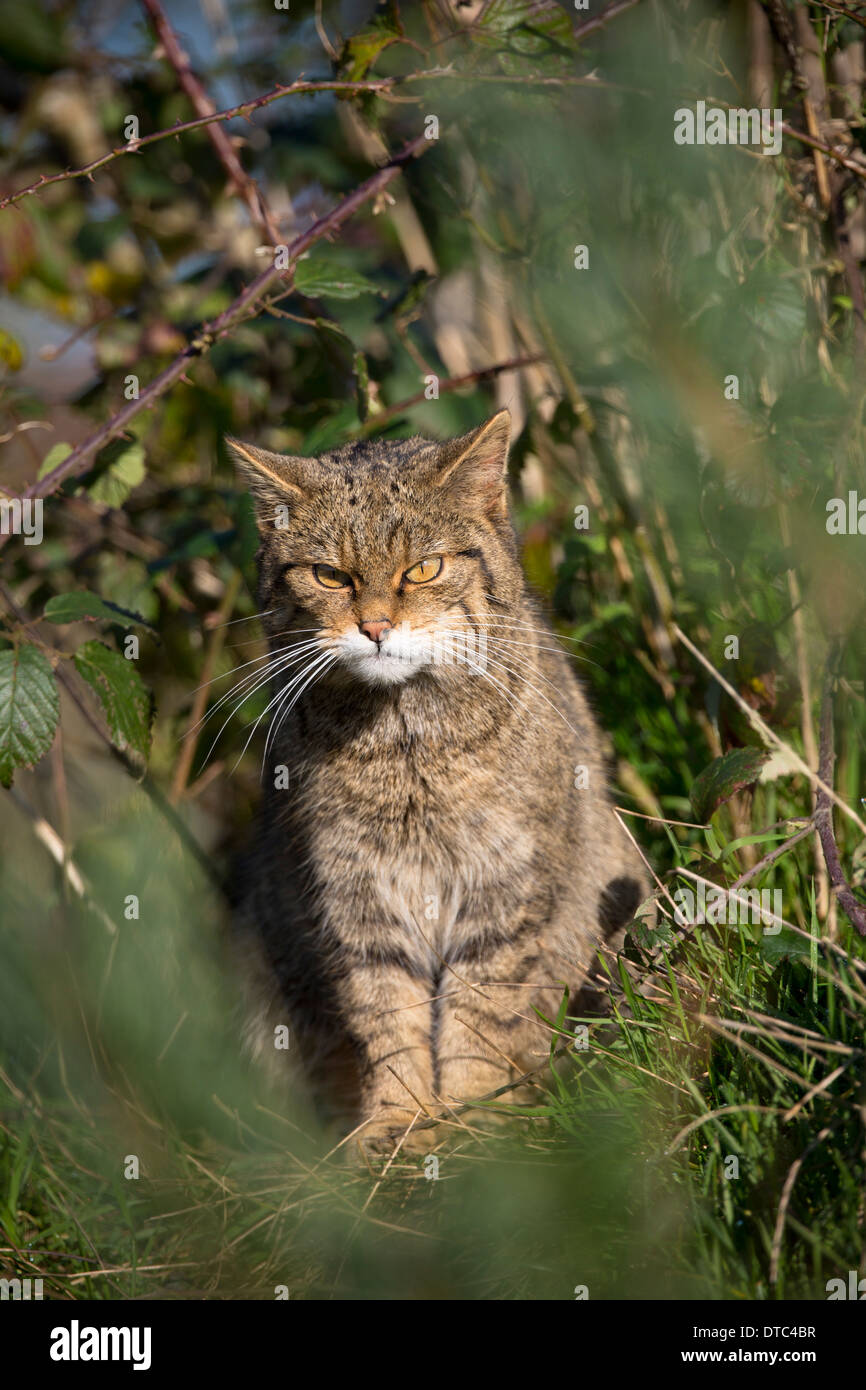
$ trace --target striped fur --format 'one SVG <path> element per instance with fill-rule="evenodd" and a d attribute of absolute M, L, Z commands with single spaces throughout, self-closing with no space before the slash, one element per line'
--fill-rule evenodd
<path fill-rule="evenodd" d="M 255 501 L 261 537 L 259 598 L 276 663 L 293 641 L 312 645 L 274 680 L 275 707 L 261 812 L 244 869 L 236 938 L 250 988 L 250 1039 L 274 1060 L 273 1028 L 288 1023 L 295 1057 L 327 1112 L 379 1142 L 404 1130 L 422 1106 L 433 1113 L 499 1088 L 545 1059 L 551 1038 L 532 1008 L 554 1013 L 565 983 L 586 1008 L 598 943 L 616 944 L 646 889 L 640 864 L 609 808 L 600 735 L 569 662 L 527 590 L 508 510 L 506 472 L 510 418 L 502 411 L 473 434 L 443 444 L 420 439 L 354 444 L 317 459 L 287 458 L 231 442 Z M 429 652 L 445 631 L 471 634 L 469 652 L 456 636 L 453 660 L 432 661 Z M 445 557 L 439 577 L 412 585 L 405 572 L 427 556 Z M 314 564 L 349 574 L 352 585 L 334 592 L 316 580 Z M 359 623 L 388 619 L 394 626 L 379 646 L 363 635 Z M 579 764 L 588 771 L 589 788 L 574 786 Z M 306 689 L 297 677 L 319 661 Z M 288 788 L 276 785 L 280 765 L 288 769 Z"/>

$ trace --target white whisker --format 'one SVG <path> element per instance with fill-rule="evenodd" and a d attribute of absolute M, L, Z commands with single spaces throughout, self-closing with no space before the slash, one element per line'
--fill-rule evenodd
<path fill-rule="evenodd" d="M 287 688 L 281 687 L 269 702 L 253 724 L 252 729 L 234 766 L 233 771 L 237 768 L 245 753 L 261 721 L 275 705 L 279 704 L 285 697 Z M 296 682 L 304 677 L 310 669 L 310 664 L 317 664 L 317 658 L 313 657 L 302 670 L 294 676 L 289 684 L 290 689 Z M 331 653 L 325 652 L 318 661 Z"/>
<path fill-rule="evenodd" d="M 278 707 L 273 719 L 266 743 L 262 764 L 262 776 L 267 757 L 269 745 L 273 746 L 280 729 L 303 694 L 328 669 L 338 660 L 339 653 L 331 651 L 324 654 L 324 659 L 315 664 L 314 669 L 308 674 L 307 678 L 296 692 L 285 710 Z"/>
<path fill-rule="evenodd" d="M 594 643 L 557 632 L 551 627 L 543 628 L 531 623 L 518 623 L 507 617 L 494 614 L 480 613 L 466 615 L 469 619 L 476 618 L 491 624 L 495 624 L 518 631 L 533 632 L 543 637 L 552 636 L 561 641 L 574 643 L 585 646 L 598 647 L 601 643 Z"/>
<path fill-rule="evenodd" d="M 245 686 L 262 678 L 261 684 L 265 683 L 278 668 L 280 663 L 276 658 L 284 659 L 279 655 L 288 653 L 297 654 L 319 644 L 313 641 L 303 644 L 291 644 L 274 652 L 266 654 L 268 665 L 250 673 L 238 682 L 215 703 L 195 726 L 186 732 L 184 737 L 188 737 L 209 720 L 215 712 Z M 232 673 L 226 672 L 224 676 L 213 678 L 219 680 Z M 245 700 L 254 691 L 250 690 L 244 697 Z M 243 666 L 254 664 L 254 662 L 247 662 Z M 209 680 L 206 685 L 215 683 Z M 255 658 L 256 661 L 266 658 Z M 239 667 L 234 670 L 244 669 Z"/>
<path fill-rule="evenodd" d="M 513 705 L 513 700 L 517 700 L 518 704 L 540 725 L 540 721 L 534 711 L 522 701 L 515 694 L 477 663 L 473 662 L 462 653 L 454 653 L 459 661 L 463 662 L 500 690 L 504 695 L 509 704 Z"/>
<path fill-rule="evenodd" d="M 242 670 L 246 667 L 260 661 L 273 657 L 281 652 L 289 650 L 293 648 L 295 644 L 288 644 L 284 647 L 262 653 L 259 657 L 253 658 L 235 667 L 230 671 L 226 671 L 195 688 L 192 693 L 196 693 L 200 690 L 221 680 L 225 679 L 227 675 L 232 675 L 237 671 Z"/>
<path fill-rule="evenodd" d="M 321 664 L 320 659 L 314 654 L 310 654 L 310 658 L 304 665 L 301 670 L 295 673 L 276 693 L 276 700 L 271 702 L 277 706 L 276 711 L 272 719 L 265 745 L 264 759 L 266 758 L 274 729 L 274 721 L 279 713 L 283 700 L 288 699 L 300 681 L 304 679 L 310 670 Z M 328 651 L 320 653 L 323 657 L 332 654 Z"/>
<path fill-rule="evenodd" d="M 600 664 L 581 654 L 569 651 L 560 647 L 541 645 L 517 639 L 500 637 L 496 632 L 489 634 L 491 641 L 511 647 L 528 647 L 537 651 L 545 651 L 560 654 L 572 660 L 590 664 L 601 670 L 605 669 Z"/>
<path fill-rule="evenodd" d="M 268 640 L 272 641 L 280 637 L 287 636 L 301 635 L 309 633 L 318 633 L 323 630 L 319 627 L 313 627 L 306 629 L 302 629 L 290 628 L 281 630 L 277 632 L 268 634 Z M 240 647 L 262 641 L 261 636 L 251 639 L 245 639 L 233 642 L 233 647 Z"/>
<path fill-rule="evenodd" d="M 262 618 L 271 614 L 277 611 L 275 608 L 271 610 L 266 610 L 262 613 L 257 613 L 218 624 L 213 624 L 209 630 L 215 630 L 238 624 L 242 622 L 247 622 Z"/>
<path fill-rule="evenodd" d="M 309 653 L 305 652 L 300 655 L 284 656 L 274 663 L 270 664 L 264 673 L 259 671 L 252 674 L 257 683 L 246 691 L 231 711 L 218 732 L 209 749 L 205 759 L 205 764 L 210 757 L 216 744 L 227 726 L 238 711 L 249 698 L 278 675 L 304 659 Z M 218 703 L 223 704 L 225 699 L 236 693 L 236 687 Z M 215 706 L 204 719 L 208 718 L 219 706 Z M 247 684 L 249 677 L 241 684 Z"/>
<path fill-rule="evenodd" d="M 499 668 L 506 671 L 520 680 L 531 689 L 553 709 L 579 741 L 581 741 L 580 736 L 573 728 L 559 709 L 526 676 L 520 669 L 516 670 L 502 662 L 497 662 L 488 656 L 487 660 Z M 559 694 L 557 687 L 545 677 L 541 677 Z"/>

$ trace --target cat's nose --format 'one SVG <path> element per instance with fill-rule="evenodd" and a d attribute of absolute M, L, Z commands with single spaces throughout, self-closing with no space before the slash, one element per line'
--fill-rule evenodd
<path fill-rule="evenodd" d="M 360 631 L 372 641 L 380 645 L 383 635 L 387 631 L 394 625 L 386 618 L 374 620 L 362 620 L 359 624 Z"/>

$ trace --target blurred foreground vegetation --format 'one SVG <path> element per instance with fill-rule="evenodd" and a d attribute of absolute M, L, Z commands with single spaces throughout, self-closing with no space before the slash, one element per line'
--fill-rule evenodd
<path fill-rule="evenodd" d="M 439 135 L 223 335 L 191 355 L 182 375 L 46 496 L 42 544 L 7 538 L 0 590 L 0 1080 L 0 1274 L 41 1275 L 56 1298 L 225 1297 L 404 1298 L 645 1298 L 824 1298 L 827 1279 L 864 1267 L 866 950 L 850 919 L 866 901 L 863 656 L 866 543 L 855 524 L 864 478 L 864 25 L 826 4 L 613 4 L 607 22 L 551 3 L 324 5 L 202 7 L 184 0 L 165 11 L 215 109 L 229 109 L 299 78 L 369 88 L 277 96 L 249 116 L 218 123 L 250 183 L 233 185 L 207 125 L 118 154 L 86 177 L 55 180 L 0 209 L 0 485 L 8 498 L 34 487 L 169 366 L 274 258 L 437 119 Z M 398 1155 L 385 1177 L 351 1169 L 293 1097 L 273 1092 L 238 1053 L 234 984 L 223 963 L 224 880 L 258 799 L 265 691 L 196 724 L 265 651 L 252 597 L 254 526 L 225 454 L 224 434 L 306 454 L 353 438 L 456 434 L 503 404 L 512 410 L 514 498 L 527 571 L 571 648 L 607 731 L 621 814 L 657 873 L 660 927 L 636 924 L 622 960 L 609 958 L 615 1020 L 591 1023 L 585 1051 L 549 1020 L 561 1071 L 501 1131 L 479 1132 L 470 1110 L 430 1133 L 440 1170 Z M 120 149 L 131 114 L 142 138 L 196 117 L 165 46 L 154 50 L 153 9 L 95 3 L 34 8 L 0 30 L 0 199 Z M 697 101 L 783 110 L 783 150 L 674 144 L 674 111 Z M 671 893 L 708 884 L 779 890 L 784 927 L 675 924 Z M 853 534 L 828 530 L 828 503 L 855 493 Z M 820 822 L 837 848 L 847 911 L 813 832 Z M 818 765 L 843 806 L 815 808 Z"/>

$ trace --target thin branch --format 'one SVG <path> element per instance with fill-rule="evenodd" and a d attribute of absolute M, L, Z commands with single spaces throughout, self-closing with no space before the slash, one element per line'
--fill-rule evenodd
<path fill-rule="evenodd" d="M 279 232 L 255 182 L 245 171 L 230 138 L 220 124 L 210 122 L 206 128 L 208 137 L 229 179 L 229 188 L 240 196 L 246 205 L 252 222 L 260 228 L 267 240 L 274 246 L 280 242 Z M 212 118 L 216 113 L 216 108 L 190 65 L 189 59 L 158 0 L 142 0 L 142 4 L 152 22 L 162 48 L 194 110 L 200 118 Z"/>
<path fill-rule="evenodd" d="M 866 18 L 862 15 L 838 3 L 833 3 L 833 0 L 816 0 L 822 7 L 830 10 L 866 28 Z"/>
<path fill-rule="evenodd" d="M 788 838 L 780 845 L 770 851 L 731 884 L 732 890 L 736 890 L 745 885 L 748 881 L 766 870 L 800 841 L 813 833 L 815 826 L 814 820 L 811 816 L 806 825 Z"/>
<path fill-rule="evenodd" d="M 322 0 L 316 0 L 315 9 L 315 21 L 316 29 L 324 50 L 332 61 L 336 62 L 339 57 L 339 49 L 333 45 L 325 29 L 322 13 Z"/>
<path fill-rule="evenodd" d="M 720 885 L 705 877 L 684 867 L 675 867 L 667 872 L 675 877 L 683 877 L 714 890 L 718 890 Z M 750 911 L 752 906 L 747 896 L 742 896 L 732 887 L 728 889 L 722 889 L 726 894 L 728 901 L 732 901 L 746 913 Z M 762 921 L 768 920 L 779 926 L 796 930 L 795 926 L 785 918 L 762 907 L 759 912 Z M 686 923 L 686 930 L 690 929 L 693 923 Z"/>
<path fill-rule="evenodd" d="M 74 893 L 100 920 L 110 934 L 116 934 L 118 928 L 99 903 L 91 896 L 73 859 L 70 848 L 50 823 L 34 809 L 14 787 L 8 790 L 13 801 L 32 822 L 35 835 L 59 867 L 67 884 Z"/>
<path fill-rule="evenodd" d="M 410 142 L 386 165 L 361 184 L 334 208 L 288 245 L 285 268 L 269 267 L 251 282 L 231 305 L 215 319 L 203 325 L 187 347 L 133 400 L 102 425 L 47 474 L 30 485 L 20 499 L 49 496 L 57 490 L 67 477 L 76 476 L 85 470 L 93 456 L 110 440 L 123 432 L 135 416 L 152 405 L 181 378 L 194 360 L 204 355 L 251 311 L 255 312 L 266 292 L 275 282 L 290 276 L 298 259 L 314 244 L 333 233 L 361 207 L 374 198 L 395 178 L 405 164 L 431 146 L 422 134 Z M 0 548 L 9 537 L 0 533 Z"/>
<path fill-rule="evenodd" d="M 672 630 L 676 636 L 740 708 L 755 731 L 759 733 L 765 742 L 786 755 L 793 767 L 810 781 L 812 785 L 824 791 L 828 796 L 866 836 L 866 825 L 854 809 L 848 805 L 822 777 L 809 768 L 792 747 L 783 741 L 690 640 L 676 624 L 672 624 Z"/>
<path fill-rule="evenodd" d="M 822 700 L 820 731 L 819 774 L 823 784 L 817 795 L 815 817 L 822 849 L 830 880 L 830 885 L 844 911 L 861 936 L 866 936 L 866 909 L 857 900 L 843 872 L 833 827 L 831 802 L 824 788 L 832 785 L 835 760 L 833 707 L 838 652 L 833 652 L 828 660 Z"/>
<path fill-rule="evenodd" d="M 862 180 L 866 181 L 866 165 L 855 162 L 847 158 L 832 147 L 791 126 L 788 122 L 782 121 L 781 126 L 782 131 L 798 141 L 826 155 L 838 164 L 853 173 Z M 770 127 L 774 127 L 774 123 L 770 122 Z"/>
<path fill-rule="evenodd" d="M 810 1142 L 800 1157 L 791 1165 L 784 1184 L 778 1209 L 772 1243 L 769 1277 L 770 1283 L 774 1285 L 777 1281 L 781 1248 L 788 1208 L 796 1179 L 805 1160 L 832 1132 L 830 1126 L 821 1129 L 814 1139 Z"/>
<path fill-rule="evenodd" d="M 860 267 L 851 246 L 844 205 L 845 188 L 840 179 L 834 179 L 832 189 L 825 162 L 828 149 L 819 138 L 822 133 L 821 122 L 828 114 L 827 95 L 819 47 L 811 21 L 802 5 L 796 5 L 791 14 L 786 11 L 780 0 L 773 0 L 767 6 L 772 26 L 786 49 L 796 85 L 801 90 L 804 116 L 814 163 L 817 189 L 822 209 L 830 221 L 851 294 L 853 322 L 855 366 L 860 368 L 866 348 L 866 299 Z"/>
<path fill-rule="evenodd" d="M 810 134 L 801 131 L 784 120 L 780 122 L 768 121 L 768 131 L 772 133 L 778 128 L 785 134 L 814 150 L 820 152 L 862 180 L 866 180 L 866 163 L 859 163 L 846 157 L 836 149 Z M 733 103 L 723 99 L 711 97 L 701 94 L 700 99 L 704 99 L 726 110 L 737 110 Z M 691 91 L 685 99 L 692 101 L 699 99 L 698 95 Z"/>
<path fill-rule="evenodd" d="M 595 18 L 572 26 L 572 32 L 575 38 L 581 38 L 601 28 L 618 15 L 636 6 L 642 0 L 617 0 Z"/>
<path fill-rule="evenodd" d="M 385 98 L 399 86 L 439 79 L 494 82 L 527 86 L 583 86 L 619 90 L 628 90 L 592 77 L 572 76 L 545 77 L 528 74 L 518 78 L 500 74 L 461 73 L 446 67 L 402 75 L 357 81 L 325 80 L 308 81 L 301 78 L 288 85 L 280 84 L 261 96 L 225 109 L 184 121 L 129 141 L 82 167 L 39 178 L 32 183 L 0 199 L 0 210 L 55 184 L 92 175 L 117 159 L 133 154 L 161 140 L 238 118 L 250 120 L 253 112 L 287 96 L 332 92 L 346 96 L 365 93 L 379 93 Z"/>
<path fill-rule="evenodd" d="M 402 79 L 386 78 L 354 82 L 332 81 L 308 81 L 300 79 L 288 85 L 278 84 L 271 90 L 258 98 L 243 102 L 233 107 L 185 121 L 130 141 L 82 167 L 49 176 L 42 176 L 33 183 L 0 199 L 0 210 L 50 185 L 83 177 L 91 177 L 93 173 L 119 158 L 140 152 L 143 148 L 166 138 L 238 118 L 250 119 L 254 111 L 286 96 L 330 92 L 354 93 L 384 91 L 397 84 Z"/>
<path fill-rule="evenodd" d="M 439 393 L 457 390 L 463 387 L 509 371 L 514 370 L 547 360 L 543 354 L 514 358 L 458 376 L 439 381 L 438 386 Z M 373 433 L 381 426 L 411 407 L 427 399 L 424 389 L 407 398 L 370 416 L 361 430 L 362 434 Z"/>
<path fill-rule="evenodd" d="M 225 641 L 228 620 L 233 609 L 240 583 L 240 575 L 237 571 L 228 582 L 220 605 L 216 614 L 217 622 L 212 631 L 201 671 L 201 683 L 196 692 L 186 731 L 172 781 L 170 796 L 171 803 L 177 803 L 184 797 L 198 742 L 199 726 L 203 719 L 210 694 L 209 685 Z"/>

